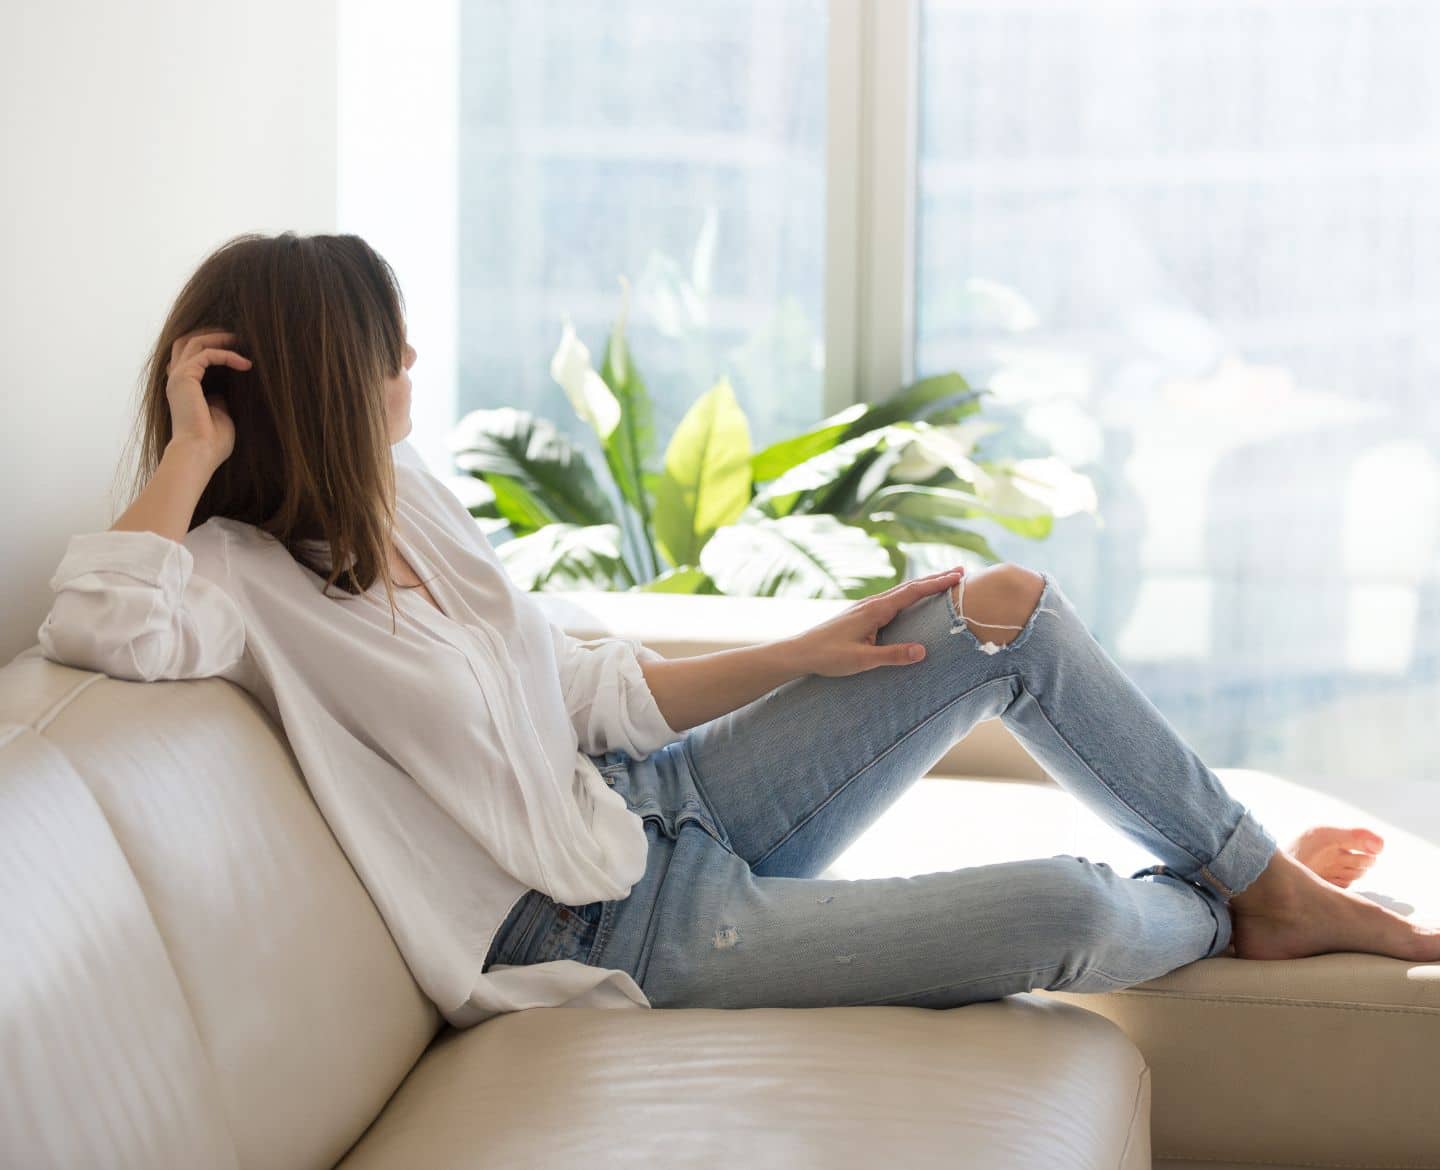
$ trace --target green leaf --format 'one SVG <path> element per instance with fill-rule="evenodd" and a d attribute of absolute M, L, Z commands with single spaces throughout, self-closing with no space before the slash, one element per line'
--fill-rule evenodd
<path fill-rule="evenodd" d="M 854 521 L 868 532 L 883 532 L 895 540 L 947 543 L 973 551 L 993 562 L 1000 559 L 983 536 L 964 524 L 965 520 L 977 514 L 974 504 L 976 498 L 972 493 L 951 489 L 899 485 L 881 490 L 869 502 L 869 515 Z"/>
<path fill-rule="evenodd" d="M 664 572 L 652 580 L 634 586 L 631 591 L 640 591 L 691 594 L 697 593 L 711 578 L 697 566 L 685 565 Z"/>
<path fill-rule="evenodd" d="M 750 501 L 752 485 L 750 466 L 750 439 L 748 423 L 727 379 L 722 378 L 714 387 L 694 403 L 681 420 L 667 448 L 664 466 L 657 486 L 654 517 L 656 543 L 674 565 L 693 564 L 711 534 L 739 517 Z"/>
<path fill-rule="evenodd" d="M 976 554 L 988 564 L 998 563 L 1002 559 L 983 535 L 973 530 L 954 525 L 928 525 L 923 522 L 912 522 L 898 519 L 887 514 L 877 513 L 856 522 L 857 526 L 873 534 L 884 534 L 897 541 L 901 547 L 913 542 L 944 543 Z"/>
<path fill-rule="evenodd" d="M 780 596 L 822 598 L 862 597 L 895 580 L 895 570 L 885 545 L 862 530 L 843 524 L 830 515 L 801 515 L 726 526 L 717 530 L 701 551 L 700 564 L 725 594 L 737 596 Z"/>
<path fill-rule="evenodd" d="M 903 457 L 905 448 L 887 442 L 885 449 L 877 452 L 875 457 L 855 477 L 853 485 L 847 496 L 836 493 L 833 499 L 827 499 L 825 510 L 847 521 L 865 510 L 865 503 L 890 482 L 892 471 Z"/>
<path fill-rule="evenodd" d="M 608 496 L 603 492 L 583 451 L 548 421 L 512 407 L 472 411 L 463 417 L 449 435 L 448 442 L 457 466 L 468 472 L 481 474 L 496 492 L 496 505 L 507 518 L 514 518 L 501 499 L 503 481 L 509 481 L 516 490 L 511 493 L 512 504 L 521 488 L 528 498 L 525 511 L 564 522 L 585 525 L 615 522 L 614 510 Z"/>
<path fill-rule="evenodd" d="M 857 479 L 870 462 L 867 458 L 891 438 L 891 428 L 881 428 L 846 441 L 796 464 L 756 494 L 751 504 L 766 514 L 778 518 L 796 511 L 828 511 L 832 509 L 821 507 L 801 507 L 803 496 L 819 493 L 825 498 L 824 489 L 835 487 L 860 464 L 860 469 L 853 478 Z"/>
<path fill-rule="evenodd" d="M 909 516 L 919 511 L 956 520 L 979 517 L 989 519 L 1019 535 L 1034 539 L 1044 539 L 1053 529 L 1053 517 L 1042 503 L 1020 493 L 1003 490 L 1004 477 L 991 479 L 984 491 L 978 493 L 962 488 L 897 485 L 883 489 L 867 502 L 867 511 L 896 510 L 895 500 L 905 499 Z"/>
<path fill-rule="evenodd" d="M 920 380 L 871 408 L 867 413 L 851 424 L 841 439 L 846 440 L 878 427 L 904 421 L 923 421 L 935 424 L 954 423 L 980 410 L 979 400 L 983 391 L 972 390 L 961 375 L 953 372 Z"/>
<path fill-rule="evenodd" d="M 504 475 L 492 472 L 487 475 L 487 482 L 493 491 L 496 511 L 509 523 L 518 538 L 558 521 L 558 517 L 521 482 Z"/>
<path fill-rule="evenodd" d="M 613 524 L 585 526 L 556 523 L 496 546 L 497 554 L 511 577 L 521 590 L 602 590 L 625 589 L 634 583 L 621 555 L 619 527 Z"/>
<path fill-rule="evenodd" d="M 831 416 L 811 431 L 775 443 L 756 454 L 751 460 L 752 476 L 757 481 L 772 480 L 799 464 L 834 447 L 851 424 L 869 411 L 870 407 L 863 403 L 857 403 Z"/>

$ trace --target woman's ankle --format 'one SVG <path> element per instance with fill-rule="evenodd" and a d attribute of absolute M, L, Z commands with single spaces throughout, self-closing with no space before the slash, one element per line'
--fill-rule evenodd
<path fill-rule="evenodd" d="M 1273 909 L 1293 903 L 1297 899 L 1308 872 L 1300 862 L 1282 849 L 1276 849 L 1266 867 L 1250 885 L 1229 899 L 1229 905 L 1242 912 L 1252 913 L 1262 909 Z"/>

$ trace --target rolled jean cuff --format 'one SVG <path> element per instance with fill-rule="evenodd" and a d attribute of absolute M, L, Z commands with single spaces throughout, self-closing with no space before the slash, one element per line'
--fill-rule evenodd
<path fill-rule="evenodd" d="M 1152 875 L 1163 876 L 1192 890 L 1205 901 L 1214 922 L 1214 932 L 1204 957 L 1208 958 L 1220 955 L 1228 949 L 1233 939 L 1233 920 L 1225 898 L 1208 885 L 1191 881 L 1165 864 L 1156 864 L 1137 871 L 1131 875 L 1132 879 L 1143 879 Z"/>
<path fill-rule="evenodd" d="M 1257 879 L 1267 867 L 1273 854 L 1279 848 L 1277 839 L 1246 809 L 1232 834 L 1212 860 L 1187 877 L 1190 881 L 1207 886 L 1227 900 L 1239 894 Z"/>
<path fill-rule="evenodd" d="M 1206 886 L 1195 885 L 1198 895 L 1205 899 L 1215 921 L 1215 933 L 1205 957 L 1209 958 L 1219 956 L 1230 947 L 1233 939 L 1233 919 L 1225 898 Z"/>

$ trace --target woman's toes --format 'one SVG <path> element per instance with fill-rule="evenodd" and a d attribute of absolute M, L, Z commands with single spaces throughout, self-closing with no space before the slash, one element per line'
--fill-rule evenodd
<path fill-rule="evenodd" d="M 1380 835 L 1362 827 L 1317 826 L 1303 831 L 1285 850 L 1322 878 L 1338 886 L 1347 886 L 1371 868 L 1384 846 L 1384 840 Z"/>
<path fill-rule="evenodd" d="M 1292 842 L 1288 851 L 1303 862 L 1305 856 L 1314 856 L 1326 851 L 1337 854 L 1350 851 L 1374 856 L 1383 850 L 1385 842 L 1380 835 L 1362 827 L 1350 828 L 1331 826 L 1315 826 L 1304 831 Z"/>
<path fill-rule="evenodd" d="M 1372 863 L 1358 864 L 1343 864 L 1338 864 L 1321 874 L 1334 885 L 1344 888 L 1363 875 Z"/>

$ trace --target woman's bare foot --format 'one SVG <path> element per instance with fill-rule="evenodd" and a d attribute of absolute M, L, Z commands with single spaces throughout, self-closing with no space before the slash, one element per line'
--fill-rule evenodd
<path fill-rule="evenodd" d="M 1417 925 L 1372 901 L 1331 884 L 1282 848 L 1276 850 L 1267 869 L 1248 887 L 1229 901 L 1233 926 L 1233 946 L 1236 957 L 1252 959 L 1286 959 L 1333 952 L 1365 952 L 1424 962 L 1440 961 L 1440 928 Z"/>
<path fill-rule="evenodd" d="M 1285 849 L 1305 866 L 1336 886 L 1347 887 L 1371 868 L 1385 845 L 1384 839 L 1372 831 L 1362 828 L 1346 828 L 1331 826 L 1316 826 L 1302 832 Z"/>

